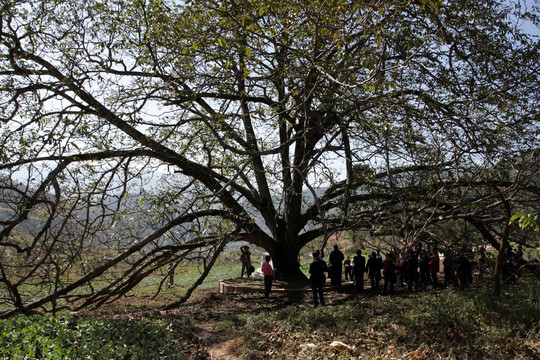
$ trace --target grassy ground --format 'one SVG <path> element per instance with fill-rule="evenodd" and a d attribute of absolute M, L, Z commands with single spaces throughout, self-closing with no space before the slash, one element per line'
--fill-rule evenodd
<path fill-rule="evenodd" d="M 495 298 L 491 296 L 491 289 L 475 288 L 463 291 L 457 291 L 453 289 L 431 290 L 419 293 L 384 296 L 369 294 L 357 296 L 342 304 L 315 309 L 299 309 L 294 306 L 275 311 L 262 313 L 249 319 L 245 328 L 245 340 L 253 345 L 244 351 L 243 359 L 261 359 L 269 355 L 274 359 L 384 359 L 397 358 L 422 359 L 540 359 L 540 288 L 537 279 L 530 278 L 516 285 L 504 288 L 502 296 Z M 328 344 L 337 340 L 351 346 L 352 350 L 337 352 L 331 349 Z"/>
<path fill-rule="evenodd" d="M 161 312 L 152 310 L 184 294 L 187 286 L 200 274 L 195 267 L 177 271 L 174 286 L 152 300 L 159 281 L 151 280 L 129 297 L 99 310 L 73 316 L 63 314 L 57 318 L 31 318 L 21 317 L 0 321 L 0 359 L 98 359 L 210 359 L 210 352 L 217 359 L 253 360 L 260 359 L 417 359 L 540 359 L 540 285 L 536 277 L 521 278 L 516 285 L 505 285 L 501 297 L 492 297 L 490 288 L 477 286 L 467 290 L 442 289 L 411 293 L 403 292 L 387 297 L 367 289 L 363 295 L 356 295 L 351 286 L 327 294 L 329 307 L 313 309 L 307 293 L 299 303 L 290 303 L 285 294 L 272 294 L 270 299 L 262 299 L 260 293 L 242 294 L 220 294 L 216 292 L 218 279 L 239 277 L 240 267 L 237 263 L 217 265 L 189 303 L 175 311 Z M 333 341 L 340 341 L 350 346 L 349 350 L 338 352 L 329 347 Z M 211 349 L 222 347 L 220 358 Z M 223 345 L 229 343 L 229 350 Z"/>

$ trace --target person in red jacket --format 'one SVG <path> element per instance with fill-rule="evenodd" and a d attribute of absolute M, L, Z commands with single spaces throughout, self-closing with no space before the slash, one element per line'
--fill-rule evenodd
<path fill-rule="evenodd" d="M 268 254 L 265 258 L 266 261 L 262 264 L 261 271 L 263 272 L 264 278 L 265 293 L 264 294 L 265 298 L 269 298 L 269 296 L 272 286 L 272 282 L 274 277 L 275 271 L 270 263 L 271 258 Z"/>
<path fill-rule="evenodd" d="M 433 287 L 436 287 L 438 284 L 438 277 L 437 273 L 439 272 L 440 268 L 440 261 L 438 253 L 436 250 L 433 250 L 429 265 L 431 275 L 431 279 Z"/>

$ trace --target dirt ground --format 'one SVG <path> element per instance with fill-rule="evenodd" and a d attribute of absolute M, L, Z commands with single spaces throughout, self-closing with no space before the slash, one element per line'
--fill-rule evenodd
<path fill-rule="evenodd" d="M 138 319 L 155 317 L 162 318 L 181 318 L 190 320 L 194 330 L 193 334 L 185 334 L 189 339 L 193 349 L 191 356 L 191 360 L 230 360 L 238 358 L 244 347 L 242 335 L 243 328 L 242 324 L 235 324 L 235 315 L 248 313 L 254 315 L 269 310 L 274 310 L 290 306 L 296 306 L 300 309 L 312 308 L 311 295 L 311 290 L 296 291 L 290 295 L 283 291 L 284 283 L 274 282 L 273 291 L 268 299 L 264 298 L 262 282 L 258 280 L 253 280 L 251 289 L 243 292 L 220 293 L 218 288 L 202 290 L 190 298 L 187 302 L 176 309 L 165 311 L 155 310 L 160 307 L 160 300 L 147 297 L 136 296 L 119 299 L 109 307 L 102 308 L 96 315 L 116 319 Z M 325 292 L 326 305 L 334 305 L 346 301 L 354 293 L 352 283 L 348 282 L 337 290 L 329 286 Z M 242 285 L 246 285 L 245 280 Z"/>
<path fill-rule="evenodd" d="M 134 318 L 145 319 L 158 318 L 162 319 L 173 318 L 187 320 L 191 323 L 191 328 L 178 328 L 178 332 L 183 332 L 183 338 L 188 339 L 190 353 L 186 354 L 190 360 L 229 360 L 238 359 L 243 350 L 250 346 L 244 342 L 243 332 L 246 316 L 256 315 L 262 312 L 293 306 L 299 309 L 312 309 L 311 291 L 307 289 L 301 292 L 294 292 L 292 298 L 283 290 L 284 284 L 275 281 L 273 291 L 268 299 L 264 298 L 262 281 L 258 280 L 248 281 L 242 279 L 239 285 L 243 288 L 247 285 L 252 287 L 243 292 L 220 293 L 218 287 L 209 289 L 199 290 L 186 303 L 175 309 L 167 311 L 157 311 L 163 304 L 163 299 L 153 299 L 149 296 L 140 296 L 126 297 L 118 300 L 109 307 L 102 308 L 93 315 L 115 318 Z M 342 287 L 336 288 L 329 285 L 325 286 L 325 298 L 328 306 L 337 305 L 347 302 L 356 295 L 354 285 L 350 282 L 345 282 Z M 369 290 L 363 295 L 368 296 L 379 296 L 380 293 Z M 233 283 L 241 279 L 231 279 Z M 369 285 L 365 283 L 366 290 Z"/>
<path fill-rule="evenodd" d="M 208 351 L 209 358 L 213 360 L 228 360 L 237 359 L 243 347 L 241 332 L 242 326 L 231 326 L 231 315 L 243 313 L 256 314 L 264 311 L 281 308 L 292 305 L 301 308 L 312 308 L 311 291 L 294 293 L 291 298 L 284 292 L 280 291 L 272 292 L 269 299 L 264 298 L 261 287 L 248 292 L 219 294 L 218 290 L 207 291 L 203 294 L 193 298 L 174 313 L 189 314 L 194 324 L 195 334 Z M 346 284 L 338 291 L 328 288 L 325 295 L 328 304 L 337 304 L 345 301 L 352 295 L 352 284 Z M 277 284 L 278 289 L 281 284 Z"/>
<path fill-rule="evenodd" d="M 220 294 L 216 291 L 202 295 L 199 299 L 195 299 L 176 311 L 186 314 L 191 314 L 195 330 L 195 334 L 208 351 L 209 358 L 213 360 L 222 360 L 237 359 L 240 351 L 243 347 L 242 330 L 241 326 L 235 326 L 228 322 L 232 315 L 243 313 L 255 314 L 266 310 L 278 308 L 285 305 L 286 299 L 283 295 L 276 295 L 266 300 L 259 292 L 249 293 L 234 293 Z"/>

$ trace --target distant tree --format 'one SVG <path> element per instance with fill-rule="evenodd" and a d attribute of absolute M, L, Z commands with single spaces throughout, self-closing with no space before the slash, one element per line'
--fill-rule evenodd
<path fill-rule="evenodd" d="M 306 281 L 296 261 L 300 250 L 314 239 L 348 228 L 371 229 L 375 223 L 394 228 L 401 220 L 407 230 L 414 214 L 427 224 L 433 216 L 425 218 L 427 207 L 453 215 L 452 204 L 433 206 L 442 190 L 473 191 L 483 172 L 511 153 L 525 153 L 537 146 L 539 53 L 537 40 L 520 25 L 538 26 L 538 10 L 525 8 L 526 2 L 470 1 L 247 1 L 166 1 L 98 1 L 2 1 L 0 27 L 0 127 L 2 188 L 7 217 L 1 221 L 0 244 L 3 257 L 25 263 L 24 271 L 3 260 L 0 266 L 2 293 L 19 313 L 60 301 L 86 306 L 100 304 L 126 293 L 155 270 L 189 259 L 208 259 L 203 278 L 228 240 L 243 240 L 268 250 L 281 277 L 293 283 Z M 47 281 L 35 295 L 25 291 L 38 277 Z M 351 203 L 361 211 L 350 212 Z M 475 166 L 479 173 L 468 173 Z"/>

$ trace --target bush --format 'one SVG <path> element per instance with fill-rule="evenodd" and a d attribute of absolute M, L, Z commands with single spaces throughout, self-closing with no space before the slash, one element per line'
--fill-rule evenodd
<path fill-rule="evenodd" d="M 0 358 L 13 360 L 20 359 L 169 359 L 186 359 L 183 353 L 185 342 L 177 334 L 172 323 L 159 325 L 148 321 L 122 320 L 105 320 L 77 319 L 70 317 L 21 317 L 0 321 Z"/>

